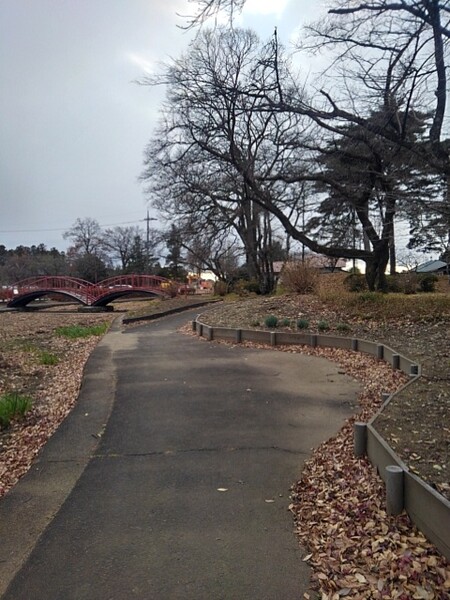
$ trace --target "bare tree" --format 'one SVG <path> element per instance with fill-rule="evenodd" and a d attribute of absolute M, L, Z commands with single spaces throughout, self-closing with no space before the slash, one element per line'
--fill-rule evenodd
<path fill-rule="evenodd" d="M 146 167 L 143 178 L 147 180 L 158 209 L 191 225 L 194 218 L 210 229 L 228 231 L 233 228 L 245 248 L 246 261 L 251 277 L 258 280 L 262 293 L 271 291 L 274 284 L 272 249 L 272 216 L 254 196 L 254 191 L 245 180 L 244 172 L 235 165 L 242 159 L 245 163 L 245 170 L 262 176 L 274 170 L 276 164 L 298 164 L 294 148 L 298 132 L 299 117 L 257 110 L 258 98 L 251 95 L 265 76 L 265 68 L 261 58 L 270 58 L 270 51 L 265 51 L 255 34 L 241 30 L 217 30 L 202 32 L 188 54 L 172 63 L 167 69 L 162 81 L 168 84 L 168 96 L 162 124 L 147 150 Z M 289 206 L 299 200 L 291 190 L 295 187 L 292 183 L 288 192 L 284 184 L 275 180 L 267 186 Z"/>
<path fill-rule="evenodd" d="M 87 217 L 83 219 L 78 218 L 69 230 L 63 233 L 63 238 L 72 241 L 74 251 L 81 255 L 98 255 L 101 253 L 102 245 L 102 231 L 98 222 L 94 219 Z"/>
<path fill-rule="evenodd" d="M 269 91 L 264 87 L 252 92 L 265 97 L 267 109 L 276 111 L 307 116 L 332 138 L 342 136 L 342 127 L 352 126 L 366 129 L 370 134 L 415 154 L 417 161 L 445 179 L 447 188 L 440 202 L 432 202 L 421 208 L 433 209 L 435 216 L 443 227 L 448 227 L 450 211 L 450 171 L 449 150 L 445 122 L 447 102 L 447 78 L 450 11 L 447 2 L 442 0 L 373 0 L 357 2 L 348 0 L 334 0 L 329 11 L 329 18 L 310 26 L 301 46 L 306 49 L 330 50 L 330 64 L 313 98 L 307 98 L 305 94 L 288 93 L 279 86 L 278 95 L 273 94 L 276 85 L 272 84 Z M 375 285 L 383 287 L 382 261 L 378 261 L 379 253 L 385 254 L 385 246 L 392 243 L 392 232 L 386 231 L 390 241 L 383 235 L 380 242 L 373 235 L 371 241 L 373 252 L 363 256 Z M 212 15 L 215 10 L 226 10 L 231 13 L 242 8 L 246 1 L 239 0 L 201 0 L 195 22 L 199 23 Z M 407 134 L 419 113 L 428 113 L 427 142 L 413 140 Z M 273 83 L 284 83 L 279 74 L 280 67 L 275 51 L 271 60 L 265 62 L 273 67 Z M 375 122 L 371 117 L 374 105 L 384 113 L 384 120 Z M 368 225 L 363 217 L 361 225 L 367 233 Z M 262 203 L 270 210 L 267 199 Z"/>
<path fill-rule="evenodd" d="M 135 248 L 135 242 L 137 237 L 142 238 L 143 234 L 142 230 L 137 226 L 127 226 L 129 227 L 116 226 L 116 227 L 105 230 L 101 236 L 102 246 L 109 254 L 113 261 L 119 261 L 121 269 L 125 271 L 128 267 L 133 259 Z"/>

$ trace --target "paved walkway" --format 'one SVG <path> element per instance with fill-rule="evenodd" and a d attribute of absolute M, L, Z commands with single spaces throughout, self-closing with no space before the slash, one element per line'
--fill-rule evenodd
<path fill-rule="evenodd" d="M 103 339 L 90 359 L 77 406 L 46 447 L 28 475 L 0 503 L 0 593 L 3 600 L 127 600 L 132 598 L 158 600 L 298 600 L 307 589 L 309 573 L 293 530 L 293 520 L 288 510 L 290 486 L 298 477 L 311 448 L 337 431 L 356 395 L 357 385 L 339 372 L 337 366 L 322 359 L 270 351 L 260 351 L 205 342 L 177 333 L 175 328 L 193 316 L 185 314 L 163 319 L 123 333 L 114 330 Z"/>

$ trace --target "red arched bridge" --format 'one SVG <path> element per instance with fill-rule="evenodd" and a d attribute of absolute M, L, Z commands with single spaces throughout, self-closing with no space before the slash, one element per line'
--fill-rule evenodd
<path fill-rule="evenodd" d="M 118 276 L 106 279 L 94 284 L 81 279 L 65 276 L 43 276 L 27 278 L 1 291 L 8 301 L 7 306 L 13 308 L 23 307 L 33 300 L 47 295 L 58 294 L 71 298 L 87 306 L 105 306 L 110 302 L 127 295 L 134 294 L 146 294 L 154 296 L 170 297 L 176 295 L 180 284 L 164 278 L 152 275 L 139 275 L 132 274 Z"/>

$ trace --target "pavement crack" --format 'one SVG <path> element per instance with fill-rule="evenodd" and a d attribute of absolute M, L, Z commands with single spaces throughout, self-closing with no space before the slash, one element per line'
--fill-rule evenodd
<path fill-rule="evenodd" d="M 180 449 L 170 449 L 158 451 L 142 452 L 108 453 L 94 454 L 92 458 L 135 458 L 159 456 L 172 456 L 193 453 L 227 453 L 236 452 L 269 451 L 280 452 L 297 455 L 309 455 L 308 452 L 272 445 L 274 446 L 250 446 L 228 447 L 203 447 Z"/>
<path fill-rule="evenodd" d="M 273 445 L 271 446 L 252 446 L 220 447 L 203 447 L 180 449 L 172 449 L 144 452 L 111 452 L 95 453 L 89 456 L 84 455 L 63 459 L 51 459 L 43 461 L 37 461 L 36 464 L 48 464 L 52 463 L 57 464 L 87 462 L 91 459 L 106 459 L 129 458 L 139 458 L 165 456 L 172 456 L 193 453 L 221 453 L 244 452 L 258 452 L 262 451 L 269 452 L 278 452 L 302 456 L 309 456 L 308 452 Z"/>

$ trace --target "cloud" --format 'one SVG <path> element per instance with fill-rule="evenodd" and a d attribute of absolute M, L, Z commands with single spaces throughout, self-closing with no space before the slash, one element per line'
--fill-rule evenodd
<path fill-rule="evenodd" d="M 155 71 L 154 63 L 140 55 L 136 53 L 128 52 L 126 57 L 131 63 L 137 66 L 141 69 L 143 73 L 148 74 L 153 74 Z"/>

